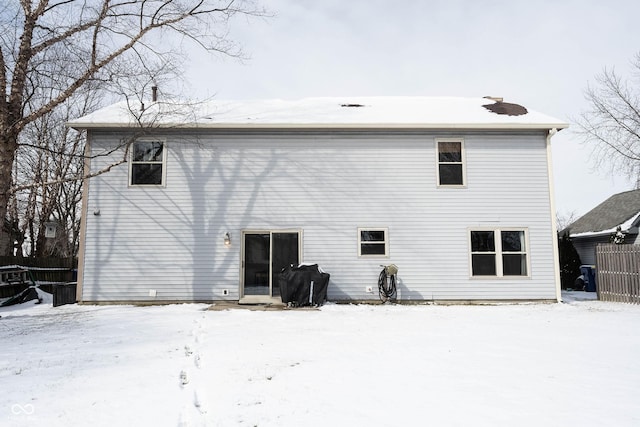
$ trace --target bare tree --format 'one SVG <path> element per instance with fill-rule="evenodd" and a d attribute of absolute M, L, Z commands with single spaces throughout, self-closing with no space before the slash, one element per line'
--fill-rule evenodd
<path fill-rule="evenodd" d="M 567 212 L 556 212 L 556 220 L 557 228 L 558 232 L 561 232 L 578 219 L 578 214 L 574 211 L 569 211 Z"/>
<path fill-rule="evenodd" d="M 596 166 L 609 168 L 623 173 L 640 184 L 640 53 L 638 53 L 632 62 L 632 70 L 630 79 L 622 77 L 613 69 L 606 69 L 596 77 L 596 84 L 587 88 L 584 95 L 589 103 L 589 109 L 583 112 L 580 117 L 576 120 L 581 133 L 585 136 L 587 142 L 592 143 L 592 157 Z"/>
<path fill-rule="evenodd" d="M 79 206 L 81 198 L 84 160 L 85 135 L 67 128 L 65 122 L 93 111 L 100 100 L 101 90 L 83 90 L 35 121 L 27 125 L 21 135 L 14 166 L 13 184 L 8 215 L 12 222 L 19 224 L 21 234 L 30 243 L 26 253 L 35 256 L 51 256 L 68 257 L 75 256 L 79 231 Z M 44 231 L 46 223 L 51 220 L 57 224 L 56 237 L 46 239 Z M 22 255 L 22 242 L 18 242 L 18 254 Z"/>
<path fill-rule="evenodd" d="M 11 193 L 17 191 L 18 187 L 12 187 L 12 174 L 19 145 L 26 140 L 21 137 L 27 127 L 53 111 L 81 89 L 98 82 L 115 88 L 127 77 L 152 75 L 159 70 L 176 63 L 177 49 L 171 49 L 171 35 L 191 41 L 207 51 L 237 57 L 242 53 L 228 39 L 228 22 L 235 14 L 258 15 L 263 13 L 249 0 L 155 0 L 133 1 L 95 0 L 4 0 L 0 5 L 0 86 L 5 94 L 0 99 L 0 219 L 5 218 Z M 150 37 L 154 34 L 165 39 L 155 45 Z M 36 158 L 35 167 L 43 167 Z"/>

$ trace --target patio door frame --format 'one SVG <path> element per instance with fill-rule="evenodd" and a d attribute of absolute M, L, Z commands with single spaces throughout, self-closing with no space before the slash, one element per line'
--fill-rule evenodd
<path fill-rule="evenodd" d="M 273 234 L 286 233 L 297 234 L 298 238 L 298 262 L 303 263 L 303 233 L 302 229 L 296 228 L 288 228 L 284 229 L 246 229 L 241 231 L 240 271 L 240 275 L 239 293 L 240 297 L 239 304 L 266 304 L 281 303 L 281 296 L 273 296 Z M 269 251 L 269 272 L 268 276 L 269 284 L 268 295 L 245 295 L 245 267 L 246 235 L 269 234 L 270 238 Z"/>

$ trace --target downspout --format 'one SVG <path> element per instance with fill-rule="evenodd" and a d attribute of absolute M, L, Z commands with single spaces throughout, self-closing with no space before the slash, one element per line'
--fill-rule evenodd
<path fill-rule="evenodd" d="M 80 229 L 79 237 L 78 260 L 77 282 L 76 291 L 76 299 L 79 303 L 83 303 L 83 292 L 84 267 L 86 244 L 86 227 L 88 206 L 89 184 L 90 179 L 85 178 L 83 181 L 81 210 Z M 91 131 L 87 129 L 87 135 L 85 144 L 84 159 L 84 175 L 87 176 L 90 174 L 90 156 L 91 150 L 90 146 L 91 136 Z"/>
<path fill-rule="evenodd" d="M 558 235 L 556 215 L 556 208 L 554 192 L 554 184 L 552 163 L 551 138 L 559 131 L 555 128 L 551 128 L 548 132 L 546 139 L 547 159 L 548 175 L 549 185 L 550 211 L 552 230 L 552 245 L 554 265 L 554 270 L 556 289 L 556 299 L 558 303 L 562 302 L 559 260 Z"/>

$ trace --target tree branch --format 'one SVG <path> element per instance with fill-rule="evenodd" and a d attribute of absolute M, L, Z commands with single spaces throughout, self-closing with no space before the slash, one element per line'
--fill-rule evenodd
<path fill-rule="evenodd" d="M 613 70 L 605 69 L 596 78 L 597 85 L 593 87 L 589 86 L 585 91 L 585 97 L 591 106 L 590 110 L 583 112 L 577 122 L 582 134 L 586 137 L 586 141 L 594 143 L 592 155 L 593 160 L 599 167 L 606 162 L 612 167 L 623 167 L 629 177 L 635 178 L 640 171 L 640 101 L 638 92 L 630 88 L 638 88 L 637 84 L 631 85 Z M 633 66 L 640 71 L 640 52 L 635 58 Z"/>
<path fill-rule="evenodd" d="M 102 169 L 93 173 L 75 177 L 71 177 L 58 179 L 45 182 L 38 182 L 17 186 L 12 187 L 9 191 L 11 194 L 15 194 L 17 192 L 26 190 L 31 189 L 42 186 L 49 186 L 88 179 L 104 174 L 108 172 L 115 167 L 127 162 L 126 155 L 125 158 L 113 163 Z"/>
<path fill-rule="evenodd" d="M 44 11 L 44 13 L 47 13 L 57 7 L 68 4 L 72 3 L 76 0 L 67 0 L 48 6 Z"/>
<path fill-rule="evenodd" d="M 194 15 L 194 7 L 187 12 L 178 15 L 170 19 L 155 23 L 151 23 L 142 28 L 134 35 L 130 36 L 129 41 L 99 61 L 91 65 L 64 90 L 48 102 L 21 120 L 16 124 L 17 130 L 21 130 L 26 123 L 33 121 L 37 119 L 61 103 L 66 99 L 100 70 L 117 58 L 127 52 L 141 40 L 146 34 L 155 29 L 172 25 L 185 20 Z M 223 9 L 210 9 L 210 11 L 219 11 Z M 198 6 L 202 4 L 201 1 Z"/>

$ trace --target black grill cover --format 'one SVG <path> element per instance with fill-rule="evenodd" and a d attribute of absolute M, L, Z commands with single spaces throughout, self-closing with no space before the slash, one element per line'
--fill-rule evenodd
<path fill-rule="evenodd" d="M 293 306 L 307 306 L 311 305 L 318 306 L 323 304 L 326 300 L 327 290 L 330 277 L 330 274 L 321 272 L 317 264 L 305 265 L 285 267 L 278 275 L 281 297 L 283 302 Z"/>

